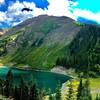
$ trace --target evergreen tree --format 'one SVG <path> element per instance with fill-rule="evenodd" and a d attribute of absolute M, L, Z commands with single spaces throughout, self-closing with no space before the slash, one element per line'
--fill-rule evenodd
<path fill-rule="evenodd" d="M 91 97 L 90 89 L 89 84 L 90 86 L 89 80 L 87 79 L 84 85 L 83 92 L 82 90 L 82 95 L 80 99 L 81 100 L 92 100 L 92 95 Z"/>
<path fill-rule="evenodd" d="M 25 83 L 24 92 L 24 97 L 25 99 L 23 100 L 28 100 L 28 93 L 29 93 L 27 85 Z"/>
<path fill-rule="evenodd" d="M 18 86 L 15 86 L 14 91 L 14 95 L 13 96 L 14 100 L 20 100 L 20 98 L 18 97 L 20 97 L 18 88 L 16 87 Z"/>
<path fill-rule="evenodd" d="M 49 90 L 49 100 L 54 100 L 54 98 L 51 92 L 51 90 Z"/>
<path fill-rule="evenodd" d="M 61 91 L 60 84 L 59 84 L 56 89 L 56 93 L 55 98 L 57 100 L 62 100 L 61 95 Z"/>
<path fill-rule="evenodd" d="M 6 79 L 10 81 L 11 83 L 13 79 L 13 74 L 11 70 L 9 70 L 6 76 Z"/>
<path fill-rule="evenodd" d="M 45 89 L 40 89 L 39 92 L 38 96 L 39 94 L 39 100 L 45 100 L 45 97 L 46 93 Z"/>
<path fill-rule="evenodd" d="M 10 81 L 6 80 L 4 86 L 4 95 L 8 97 L 9 97 L 9 93 L 10 95 L 9 90 L 9 82 Z"/>
<path fill-rule="evenodd" d="M 54 98 L 52 94 L 49 95 L 49 100 L 54 100 Z"/>
<path fill-rule="evenodd" d="M 69 89 L 68 92 L 66 100 L 74 100 L 74 95 L 73 92 L 74 94 L 72 83 L 72 81 L 70 81 Z"/>
<path fill-rule="evenodd" d="M 82 95 L 82 93 L 83 87 L 82 79 L 81 77 L 80 81 L 77 92 L 78 92 L 77 95 L 77 100 L 81 100 L 80 99 Z"/>
<path fill-rule="evenodd" d="M 97 94 L 95 100 L 100 100 L 100 94 Z"/>
<path fill-rule="evenodd" d="M 56 65 L 61 65 L 60 58 L 57 58 L 56 63 Z"/>
<path fill-rule="evenodd" d="M 4 95 L 3 94 L 3 83 L 4 83 L 2 79 L 0 79 L 0 94 Z"/>
<path fill-rule="evenodd" d="M 39 100 L 39 95 L 38 90 L 35 84 L 33 84 L 30 88 L 30 99 L 28 100 Z"/>
<path fill-rule="evenodd" d="M 13 74 L 11 70 L 9 70 L 6 76 L 6 80 L 4 84 L 4 95 L 8 97 L 11 96 L 12 96 L 12 86 L 13 78 Z"/>
<path fill-rule="evenodd" d="M 21 76 L 20 84 L 19 88 L 20 100 L 26 100 L 25 97 L 25 84 L 23 78 Z"/>

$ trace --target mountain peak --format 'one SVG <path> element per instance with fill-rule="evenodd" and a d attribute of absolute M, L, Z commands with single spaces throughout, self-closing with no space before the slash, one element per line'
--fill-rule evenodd
<path fill-rule="evenodd" d="M 12 56 L 13 56 L 13 61 L 17 62 L 18 63 L 22 63 L 25 59 L 24 63 L 25 62 L 31 65 L 35 67 L 40 66 L 44 66 L 49 67 L 55 64 L 55 61 L 59 55 L 63 54 L 62 56 L 67 53 L 66 50 L 66 49 L 69 44 L 73 39 L 79 31 L 81 27 L 81 26 L 76 24 L 74 20 L 67 17 L 62 16 L 62 17 L 49 16 L 45 15 L 42 15 L 37 17 L 29 19 L 14 27 L 9 30 L 3 37 L 3 42 L 6 41 L 8 41 L 4 43 L 6 46 L 6 51 L 5 48 L 5 46 L 4 49 L 7 53 L 8 54 Z M 31 61 L 28 60 L 30 57 Z M 42 57 L 42 61 L 41 59 L 38 59 Z M 53 60 L 51 62 L 51 59 L 55 59 Z M 26 58 L 27 60 L 27 62 L 26 62 Z M 11 58 L 10 60 L 12 60 Z M 25 52 L 27 53 L 24 53 Z"/>

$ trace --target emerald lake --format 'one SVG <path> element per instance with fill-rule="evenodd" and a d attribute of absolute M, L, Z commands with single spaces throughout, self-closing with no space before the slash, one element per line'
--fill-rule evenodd
<path fill-rule="evenodd" d="M 59 74 L 51 72 L 41 71 L 29 70 L 14 68 L 13 66 L 13 68 L 5 66 L 1 68 L 0 69 L 0 77 L 1 79 L 5 79 L 7 74 L 10 69 L 11 69 L 11 70 L 13 74 L 13 81 L 14 85 L 16 85 L 20 84 L 20 80 L 22 76 L 24 81 L 25 82 L 27 83 L 32 81 L 37 84 L 37 87 L 41 89 L 45 89 L 48 90 L 49 88 L 54 92 L 58 84 L 62 84 L 61 85 L 65 82 L 69 80 L 71 77 L 67 76 L 68 75 Z"/>

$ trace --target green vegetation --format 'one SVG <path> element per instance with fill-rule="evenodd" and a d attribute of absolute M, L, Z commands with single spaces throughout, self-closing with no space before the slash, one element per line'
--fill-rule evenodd
<path fill-rule="evenodd" d="M 61 98 L 61 89 L 59 84 L 56 89 L 56 93 L 55 98 L 57 100 L 61 100 L 62 96 Z"/>
<path fill-rule="evenodd" d="M 69 68 L 71 67 L 76 69 L 76 72 L 82 72 L 86 73 L 84 75 L 88 72 L 90 73 L 88 74 L 92 77 L 96 77 L 100 75 L 100 60 L 99 62 L 100 58 L 100 28 L 99 26 L 89 25 L 85 25 L 79 32 L 75 38 L 71 43 L 69 46 L 69 55 L 66 55 L 66 57 L 60 58 L 58 58 L 58 60 L 56 62 L 57 65 L 61 65 L 67 67 L 65 68 Z"/>
<path fill-rule="evenodd" d="M 66 46 L 63 46 L 63 43 L 62 45 L 60 44 L 55 45 L 57 44 L 49 46 L 47 45 L 42 45 L 39 47 L 31 48 L 29 49 L 28 47 L 24 49 L 24 48 L 21 49 L 16 52 L 16 55 L 13 56 L 13 60 L 11 61 L 14 61 L 20 64 L 20 63 L 29 64 L 31 66 L 32 66 L 37 69 L 41 68 L 42 69 L 51 69 L 55 64 L 56 60 L 58 57 L 58 56 L 62 55 L 60 56 L 64 56 L 64 51 L 66 55 L 65 47 L 66 49 Z"/>
<path fill-rule="evenodd" d="M 100 94 L 97 94 L 95 100 L 100 100 Z"/>
<path fill-rule="evenodd" d="M 31 47 L 29 50 L 29 47 L 25 47 L 24 49 L 24 47 L 20 49 L 18 49 L 14 55 L 7 55 L 3 57 L 2 57 L 1 61 L 2 59 L 1 63 L 13 62 L 17 62 L 17 63 L 16 67 L 18 64 L 22 64 L 27 65 L 27 64 L 31 66 L 33 66 L 33 68 L 38 69 L 48 69 L 46 70 L 53 68 L 53 66 L 55 66 L 56 59 L 60 56 L 61 56 L 63 57 L 66 53 L 67 55 L 66 48 L 66 44 L 55 44 L 53 45 L 42 45 L 38 47 Z"/>
<path fill-rule="evenodd" d="M 99 76 L 100 78 L 100 26 L 94 25 L 90 25 L 72 21 L 70 18 L 67 25 L 66 18 L 62 17 L 60 20 L 60 18 L 52 17 L 46 17 L 48 16 L 40 18 L 39 17 L 39 21 L 38 21 L 34 19 L 32 23 L 33 24 L 24 25 L 27 23 L 23 23 L 23 25 L 18 27 L 13 27 L 15 28 L 11 29 L 11 33 L 4 36 L 5 37 L 0 37 L 0 63 L 6 64 L 11 63 L 9 62 L 14 63 L 14 66 L 27 65 L 32 66 L 33 69 L 46 70 L 50 70 L 54 67 L 59 65 L 64 67 L 67 69 L 71 69 L 69 68 L 75 69 L 75 72 L 84 79 L 80 79 L 80 81 L 79 85 L 75 85 L 75 89 L 74 91 L 73 81 L 69 83 L 69 88 L 66 92 L 64 100 L 99 100 L 100 98 L 98 91 L 100 91 L 100 90 L 97 89 L 100 88 L 99 81 L 100 81 Z M 7 97 L 11 96 L 15 98 L 15 100 L 23 100 L 27 99 L 32 100 L 33 97 L 34 99 L 35 100 L 42 100 L 46 94 L 39 91 L 38 90 L 35 84 L 32 84 L 28 87 L 22 79 L 21 80 L 20 86 L 16 87 L 17 86 L 13 87 L 11 83 L 12 83 L 12 76 L 13 78 L 11 71 L 9 71 L 7 75 L 6 80 L 0 80 L 0 82 L 1 94 L 6 96 Z M 59 100 L 63 99 L 63 95 L 61 91 L 60 87 L 57 87 L 57 90 L 55 94 L 50 94 L 49 99 L 50 100 Z M 2 92 L 2 88 L 5 83 L 5 87 L 4 92 Z M 18 28 L 20 30 L 15 30 Z M 90 80 L 87 79 L 88 76 Z M 30 94 L 27 93 L 29 92 Z"/>
<path fill-rule="evenodd" d="M 74 96 L 75 98 L 74 94 L 75 96 L 74 92 L 72 82 L 70 81 L 69 87 L 66 100 L 74 100 L 75 99 Z"/>
<path fill-rule="evenodd" d="M 50 31 L 58 27 L 58 25 L 57 24 L 52 21 L 54 20 L 48 20 L 45 22 L 40 26 L 36 29 L 34 29 L 38 32 L 43 32 L 45 34 L 49 33 Z"/>
<path fill-rule="evenodd" d="M 83 82 L 81 78 L 80 81 L 77 91 L 78 92 L 77 95 L 77 100 L 80 100 L 82 95 L 83 86 Z"/>
<path fill-rule="evenodd" d="M 9 34 L 5 35 L 0 41 L 0 56 L 1 54 L 0 61 L 1 63 L 6 64 L 11 63 L 9 62 L 16 64 L 15 66 L 17 66 L 21 64 L 26 65 L 32 66 L 35 69 L 44 69 L 48 70 L 52 68 L 56 65 L 56 61 L 58 57 L 64 57 L 68 52 L 68 45 L 72 40 L 74 35 L 73 33 L 77 34 L 75 33 L 78 31 L 79 27 L 73 24 L 73 20 L 69 19 L 70 20 L 70 24 L 74 27 L 70 27 L 68 24 L 67 27 L 65 21 L 67 21 L 67 18 L 65 17 L 57 17 L 41 16 L 40 18 L 39 16 L 39 21 L 37 21 L 37 18 L 32 19 L 32 20 L 30 23 L 28 22 L 27 21 L 22 23 L 22 25 L 17 26 L 11 29 L 10 28 Z M 65 29 L 69 28 L 68 29 L 68 30 Z M 69 24 L 69 21 L 68 22 Z M 30 25 L 31 24 L 31 27 Z M 69 34 L 70 33 L 72 34 Z"/>
<path fill-rule="evenodd" d="M 80 97 L 80 100 L 92 100 L 92 97 L 90 91 L 90 85 L 89 87 L 90 84 L 88 79 L 87 79 L 84 84 L 83 87 L 82 92 L 81 90 L 82 93 Z M 79 90 L 78 92 L 80 92 Z"/>
<path fill-rule="evenodd" d="M 14 98 L 14 100 L 41 100 L 41 98 L 39 98 L 39 95 L 42 95 L 38 93 L 41 93 L 39 91 L 41 90 L 38 90 L 35 84 L 31 82 L 31 84 L 29 86 L 25 84 L 25 83 L 22 77 L 20 80 L 20 85 L 18 86 L 15 85 L 14 87 L 13 80 L 13 74 L 11 70 L 9 70 L 6 77 L 6 80 L 1 80 L 0 78 L 0 94 L 6 96 L 4 97 Z M 4 89 L 3 87 L 4 84 Z"/>
<path fill-rule="evenodd" d="M 84 26 L 86 24 L 84 23 L 83 23 L 75 21 L 74 24 L 78 26 Z"/>
<path fill-rule="evenodd" d="M 14 41 L 14 39 L 15 41 L 17 37 L 21 34 L 22 34 L 23 31 L 21 30 L 19 31 L 18 31 L 15 33 L 11 35 L 3 37 L 1 37 L 0 44 L 0 56 L 5 55 L 3 54 L 7 54 L 7 48 L 8 44 Z M 13 50 L 14 50 L 14 49 L 13 48 Z"/>

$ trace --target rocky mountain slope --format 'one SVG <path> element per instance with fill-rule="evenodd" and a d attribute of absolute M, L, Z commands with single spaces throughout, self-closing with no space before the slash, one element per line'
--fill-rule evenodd
<path fill-rule="evenodd" d="M 56 17 L 44 15 L 42 15 L 31 19 L 29 19 L 18 25 L 12 28 L 4 35 L 0 38 L 0 52 L 1 58 L 0 58 L 2 63 L 15 62 L 13 63 L 20 64 L 29 65 L 37 69 L 49 69 L 55 66 L 57 58 L 59 57 L 63 57 L 69 54 L 69 46 L 77 35 L 80 31 L 82 29 L 86 29 L 83 26 L 83 24 L 78 23 L 71 19 L 66 17 Z"/>
<path fill-rule="evenodd" d="M 26 21 L 10 29 L 2 38 L 0 43 L 1 47 L 1 51 L 0 54 L 2 55 L 6 55 L 6 56 L 2 58 L 6 59 L 7 57 L 7 60 L 3 60 L 5 64 L 5 62 L 16 62 L 20 64 L 28 64 L 36 68 L 51 68 L 54 64 L 55 66 L 55 62 L 58 56 L 65 56 L 63 55 L 67 54 L 67 50 L 66 50 L 68 45 L 73 39 L 76 35 L 78 31 L 79 31 L 81 27 L 76 25 L 74 21 L 74 20 L 71 19 L 66 17 L 56 17 L 44 15 L 38 17 L 26 20 Z"/>

